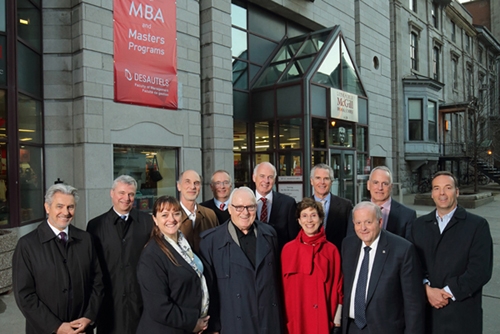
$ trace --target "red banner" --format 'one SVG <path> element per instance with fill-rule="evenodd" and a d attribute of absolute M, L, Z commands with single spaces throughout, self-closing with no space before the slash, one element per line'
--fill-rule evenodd
<path fill-rule="evenodd" d="M 172 0 L 114 0 L 114 101 L 120 102 L 173 109 L 178 109 L 177 83 L 176 44 L 176 2 Z"/>

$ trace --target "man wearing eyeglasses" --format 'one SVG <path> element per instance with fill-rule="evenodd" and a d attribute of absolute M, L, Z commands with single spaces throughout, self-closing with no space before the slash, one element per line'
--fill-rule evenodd
<path fill-rule="evenodd" d="M 416 218 L 416 211 L 407 207 L 391 198 L 392 189 L 393 185 L 392 174 L 389 168 L 385 166 L 377 166 L 371 172 L 367 184 L 367 188 L 370 193 L 372 202 L 380 207 L 383 215 L 383 228 L 391 232 L 407 239 L 410 237 L 412 225 Z"/>
<path fill-rule="evenodd" d="M 243 334 L 268 333 L 278 334 L 282 333 L 282 305 L 280 294 L 278 242 L 276 232 L 273 227 L 256 219 L 257 209 L 257 201 L 252 189 L 245 187 L 233 189 L 229 199 L 229 206 L 230 220 L 226 223 L 201 234 L 200 253 L 210 268 L 215 281 L 213 286 L 209 286 L 210 302 L 221 314 L 211 313 L 210 321 L 215 323 L 214 327 L 222 333 Z"/>
<path fill-rule="evenodd" d="M 217 218 L 214 212 L 210 209 L 197 204 L 196 201 L 199 195 L 201 187 L 201 177 L 195 170 L 186 170 L 180 174 L 179 179 L 177 182 L 177 188 L 179 192 L 179 199 L 182 209 L 181 225 L 180 229 L 196 254 L 199 250 L 200 233 L 206 230 L 219 225 Z"/>
<path fill-rule="evenodd" d="M 210 186 L 214 196 L 213 198 L 199 204 L 214 211 L 218 219 L 219 224 L 223 224 L 229 219 L 230 215 L 228 210 L 229 198 L 232 188 L 232 181 L 231 177 L 227 171 L 223 170 L 218 170 L 213 173 L 211 179 Z"/>

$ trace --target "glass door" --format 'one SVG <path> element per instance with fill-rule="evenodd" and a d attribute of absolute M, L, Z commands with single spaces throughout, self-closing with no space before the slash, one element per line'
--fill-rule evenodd
<path fill-rule="evenodd" d="M 330 150 L 331 157 L 330 164 L 334 172 L 334 179 L 332 185 L 331 192 L 335 195 L 349 199 L 354 203 L 356 203 L 356 185 L 355 160 L 354 162 L 355 154 L 355 150 Z"/>

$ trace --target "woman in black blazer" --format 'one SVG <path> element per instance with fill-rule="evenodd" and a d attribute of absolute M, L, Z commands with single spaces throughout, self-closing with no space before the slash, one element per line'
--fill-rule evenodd
<path fill-rule="evenodd" d="M 162 196 L 157 199 L 153 208 L 153 219 L 155 223 L 150 240 L 141 254 L 137 270 L 138 279 L 144 304 L 144 308 L 137 331 L 137 333 L 160 334 L 175 334 L 198 333 L 208 328 L 208 291 L 203 271 L 203 263 L 192 251 L 187 241 L 179 230 L 181 213 L 182 208 L 176 198 L 168 196 Z"/>

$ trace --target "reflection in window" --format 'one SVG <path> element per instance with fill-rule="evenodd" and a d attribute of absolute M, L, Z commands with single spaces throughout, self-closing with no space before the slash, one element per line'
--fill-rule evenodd
<path fill-rule="evenodd" d="M 290 119 L 279 121 L 279 144 L 281 149 L 294 149 L 301 148 L 301 132 L 302 134 L 301 128 L 302 120 L 299 118 Z"/>
<path fill-rule="evenodd" d="M 279 154 L 279 170 L 277 171 L 279 176 L 298 176 L 303 175 L 302 160 L 300 151 L 296 152 L 291 151 L 289 152 Z"/>
<path fill-rule="evenodd" d="M 232 73 L 233 77 L 233 88 L 247 89 L 248 87 L 248 72 L 247 67 L 248 63 L 241 61 L 233 59 L 233 69 Z"/>
<path fill-rule="evenodd" d="M 37 97 L 42 98 L 42 65 L 41 56 L 18 41 L 17 46 L 18 55 L 17 64 L 23 64 L 23 66 L 17 66 L 18 74 L 18 85 L 19 91 L 27 92 Z"/>
<path fill-rule="evenodd" d="M 247 9 L 237 5 L 233 4 L 231 6 L 231 23 L 233 26 L 237 26 L 243 29 L 247 29 Z"/>
<path fill-rule="evenodd" d="M 247 124 L 244 122 L 234 120 L 233 139 L 233 151 L 235 152 L 248 151 Z"/>
<path fill-rule="evenodd" d="M 19 93 L 18 104 L 18 111 L 19 133 L 19 140 L 22 142 L 38 143 L 42 143 L 42 103 Z"/>
<path fill-rule="evenodd" d="M 337 39 L 327 55 L 324 59 L 322 63 L 312 80 L 314 82 L 325 85 L 335 88 L 340 88 L 340 73 L 339 69 L 340 63 L 340 52 L 339 39 Z"/>
<path fill-rule="evenodd" d="M 326 122 L 328 122 L 324 119 L 312 118 L 311 141 L 313 149 L 314 148 L 326 148 Z"/>
<path fill-rule="evenodd" d="M 436 102 L 428 101 L 427 111 L 428 119 L 428 137 L 429 141 L 436 142 L 437 140 L 437 127 L 436 125 L 437 123 L 436 118 L 437 120 L 436 107 Z"/>
<path fill-rule="evenodd" d="M 343 122 L 333 120 L 330 124 L 330 145 L 345 147 L 353 147 L 353 123 Z"/>
<path fill-rule="evenodd" d="M 422 131 L 423 133 L 422 126 L 422 99 L 411 99 L 408 101 L 409 115 L 409 141 L 417 140 L 421 140 L 423 139 Z"/>
<path fill-rule="evenodd" d="M 6 30 L 6 7 L 5 0 L 0 0 L 0 31 L 5 32 Z"/>
<path fill-rule="evenodd" d="M 356 144 L 357 142 L 356 148 L 358 152 L 362 152 L 367 151 L 368 145 L 367 140 L 368 142 L 368 127 L 363 127 L 358 124 L 357 129 L 357 133 Z"/>
<path fill-rule="evenodd" d="M 232 56 L 235 57 L 243 59 L 247 59 L 247 52 L 248 48 L 247 43 L 247 33 L 244 31 L 234 28 L 232 28 L 232 46 L 231 50 L 232 52 Z"/>
<path fill-rule="evenodd" d="M 432 22 L 433 25 L 437 30 L 438 26 L 438 3 L 437 5 L 434 1 L 432 4 L 431 10 Z"/>
<path fill-rule="evenodd" d="M 44 194 L 43 183 L 42 154 L 42 148 L 22 145 L 19 151 L 19 176 L 21 208 L 20 214 L 22 223 L 29 222 L 33 220 L 42 218 L 44 216 L 44 212 L 42 203 L 44 202 L 43 198 Z"/>
<path fill-rule="evenodd" d="M 151 212 L 153 204 L 157 197 L 165 195 L 176 196 L 177 166 L 178 162 L 176 149 L 169 148 L 147 147 L 115 145 L 113 157 L 113 174 L 114 178 L 124 174 L 132 176 L 138 183 L 137 191 L 134 202 L 134 207 L 145 212 Z"/>
<path fill-rule="evenodd" d="M 23 42 L 29 45 L 37 51 L 41 51 L 41 15 L 40 10 L 35 7 L 29 0 L 17 0 L 17 12 L 18 22 L 17 20 L 18 35 Z"/>
<path fill-rule="evenodd" d="M 357 95 L 366 96 L 366 95 L 362 87 L 361 82 L 357 74 L 352 60 L 344 42 L 342 41 L 341 45 L 342 73 L 342 90 L 352 93 Z"/>
<path fill-rule="evenodd" d="M 273 122 L 259 122 L 255 124 L 255 151 L 266 151 L 274 149 L 274 145 Z"/>
<path fill-rule="evenodd" d="M 234 152 L 234 182 L 236 187 L 245 186 L 250 186 L 247 181 L 251 179 L 251 174 L 254 171 L 250 165 L 250 157 L 248 153 L 242 153 Z"/>
<path fill-rule="evenodd" d="M 312 166 L 314 166 L 321 163 L 326 163 L 326 151 L 320 151 L 314 150 L 312 153 Z"/>

